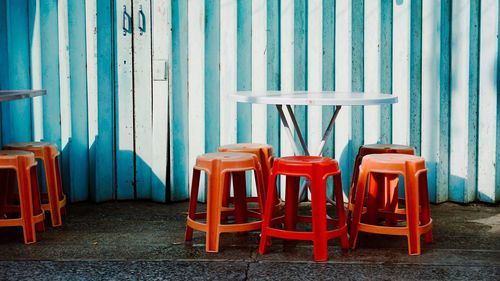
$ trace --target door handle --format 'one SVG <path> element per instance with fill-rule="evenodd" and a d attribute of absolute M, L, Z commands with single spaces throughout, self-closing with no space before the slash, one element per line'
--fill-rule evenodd
<path fill-rule="evenodd" d="M 127 12 L 126 5 L 123 5 L 123 9 L 122 24 L 123 36 L 126 36 L 127 33 L 130 33 L 131 29 L 131 17 Z"/>
<path fill-rule="evenodd" d="M 140 31 L 140 35 L 142 35 L 145 31 L 146 33 L 146 17 L 144 11 L 143 13 L 142 5 L 140 5 L 139 8 L 139 13 L 138 11 L 139 16 L 139 20 L 138 27 Z"/>

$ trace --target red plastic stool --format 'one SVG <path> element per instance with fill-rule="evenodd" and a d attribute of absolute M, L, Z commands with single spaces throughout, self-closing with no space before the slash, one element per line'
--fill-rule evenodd
<path fill-rule="evenodd" d="M 242 143 L 238 144 L 233 144 L 225 145 L 218 148 L 219 152 L 231 152 L 250 153 L 256 155 L 258 159 L 261 166 L 264 182 L 264 188 L 267 193 L 267 180 L 269 176 L 272 165 L 274 159 L 272 146 L 267 144 L 247 143 Z M 229 185 L 223 196 L 223 205 L 228 207 L 228 203 L 235 201 L 230 195 L 229 190 Z M 259 202 L 260 198 L 258 197 L 247 197 L 247 202 Z M 250 209 L 253 213 L 254 217 L 261 218 L 261 214 L 255 209 Z M 275 208 L 279 208 L 280 202 L 279 198 L 277 196 L 274 200 L 275 204 Z"/>
<path fill-rule="evenodd" d="M 36 159 L 41 160 L 44 166 L 47 188 L 47 194 L 41 194 L 48 197 L 48 204 L 42 204 L 42 208 L 46 211 L 50 211 L 52 226 L 54 227 L 63 225 L 62 224 L 61 212 L 63 211 L 66 204 L 66 197 L 62 189 L 60 169 L 58 160 L 59 154 L 59 150 L 55 144 L 44 142 L 21 142 L 4 145 L 4 148 L 10 150 L 17 150 L 28 151 L 34 153 Z"/>
<path fill-rule="evenodd" d="M 210 153 L 199 156 L 193 169 L 193 175 L 186 229 L 185 241 L 192 241 L 193 229 L 206 232 L 206 252 L 218 252 L 219 246 L 219 239 L 220 233 L 227 232 L 245 232 L 260 229 L 262 220 L 248 222 L 249 212 L 247 208 L 246 197 L 245 171 L 252 170 L 254 171 L 257 186 L 258 198 L 260 198 L 259 207 L 263 208 L 263 201 L 265 194 L 261 169 L 258 158 L 254 154 L 244 153 L 218 152 L 220 153 Z M 208 180 L 207 212 L 201 213 L 196 213 L 200 174 L 201 171 L 206 171 Z M 235 180 L 234 185 L 234 194 L 235 208 L 225 208 L 222 203 L 223 194 L 229 184 L 231 173 Z M 235 224 L 221 224 L 221 216 L 225 212 L 233 215 L 235 219 Z M 200 222 L 199 219 L 206 219 L 206 223 Z M 263 210 L 259 210 L 261 214 Z"/>
<path fill-rule="evenodd" d="M 347 229 L 343 199 L 341 180 L 341 176 L 337 161 L 331 158 L 316 156 L 293 156 L 275 159 L 269 180 L 267 197 L 259 249 L 259 254 L 265 254 L 266 246 L 270 245 L 270 237 L 295 240 L 311 240 L 314 244 L 314 261 L 328 261 L 328 240 L 333 238 L 340 237 L 342 249 L 348 249 L 348 242 Z M 300 176 L 309 178 L 310 184 L 312 213 L 312 217 L 297 216 Z M 276 195 L 276 179 L 278 175 L 286 175 L 285 215 L 274 218 L 272 210 L 272 200 Z M 331 175 L 334 179 L 334 192 L 336 201 L 338 220 L 331 219 L 326 213 L 326 181 Z M 295 231 L 297 221 L 304 222 L 312 222 L 312 231 L 308 232 L 300 231 Z M 283 222 L 285 229 L 278 229 L 273 226 Z M 328 230 L 328 224 L 338 227 L 333 230 Z"/>
<path fill-rule="evenodd" d="M 420 248 L 420 236 L 424 235 L 425 242 L 432 243 L 432 221 L 430 214 L 429 199 L 427 181 L 427 171 L 425 167 L 425 160 L 420 157 L 402 154 L 372 154 L 364 157 L 361 164 L 356 195 L 356 200 L 351 227 L 350 247 L 354 249 L 356 244 L 359 231 L 379 234 L 398 235 L 408 236 L 408 250 L 410 255 L 419 255 L 421 251 Z M 402 175 L 405 180 L 405 205 L 406 226 L 380 226 L 369 222 L 365 223 L 361 223 L 361 215 L 366 193 L 366 188 L 368 177 L 370 177 L 368 186 L 369 192 L 369 197 L 375 196 L 380 188 L 388 188 L 388 186 L 380 185 L 372 178 L 377 175 Z M 370 213 L 370 208 L 377 207 L 368 205 L 367 208 Z"/>
<path fill-rule="evenodd" d="M 20 226 L 23 228 L 24 242 L 28 244 L 36 242 L 36 231 L 44 231 L 44 215 L 40 203 L 40 195 L 36 171 L 36 162 L 33 153 L 21 151 L 12 151 L 0 150 L 0 169 L 10 169 L 15 170 L 18 185 L 19 205 L 9 205 L 5 204 L 6 200 L 4 198 L 1 208 L 1 213 L 9 213 L 20 212 L 20 218 L 4 218 L 0 219 L 0 227 Z M 10 185 L 5 185 L 4 188 L 10 188 Z"/>
<path fill-rule="evenodd" d="M 394 225 L 395 223 L 392 217 L 405 214 L 405 210 L 398 207 L 398 203 L 400 203 L 398 196 L 398 187 L 399 179 L 398 175 L 390 174 L 384 175 L 376 175 L 374 179 L 380 184 L 385 184 L 388 188 L 382 189 L 378 189 L 381 191 L 374 197 L 370 197 L 367 203 L 371 206 L 377 205 L 379 208 L 370 208 L 371 211 L 369 216 L 372 223 L 379 217 L 386 218 L 386 225 Z M 351 185 L 349 190 L 348 211 L 347 221 L 350 222 L 353 209 L 354 209 L 356 188 L 359 175 L 359 167 L 364 156 L 372 154 L 380 154 L 393 153 L 400 154 L 415 155 L 415 150 L 413 147 L 409 146 L 393 144 L 367 144 L 360 147 L 355 160 L 352 176 Z M 366 211 L 366 208 L 363 208 L 363 215 Z"/>

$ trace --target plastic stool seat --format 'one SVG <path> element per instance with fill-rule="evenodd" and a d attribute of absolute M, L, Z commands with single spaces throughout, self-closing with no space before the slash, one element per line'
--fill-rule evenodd
<path fill-rule="evenodd" d="M 337 161 L 330 158 L 317 156 L 289 156 L 275 159 L 268 183 L 268 191 L 259 247 L 259 253 L 264 254 L 267 246 L 271 243 L 270 237 L 297 240 L 312 240 L 314 245 L 314 261 L 324 261 L 328 259 L 328 239 L 340 237 L 342 249 L 348 249 L 348 239 L 340 173 Z M 297 216 L 300 176 L 309 178 L 311 197 L 312 217 Z M 272 199 L 276 194 L 276 180 L 278 175 L 286 176 L 285 216 L 277 216 L 272 210 Z M 334 220 L 327 215 L 326 208 L 326 181 L 332 175 L 334 179 L 334 194 L 335 194 L 338 219 Z M 312 222 L 312 231 L 307 232 L 301 231 L 296 231 L 296 222 Z M 279 229 L 274 226 L 284 223 L 284 229 Z M 328 230 L 327 225 L 335 225 L 336 229 Z"/>
<path fill-rule="evenodd" d="M 427 181 L 427 171 L 425 167 L 425 161 L 423 158 L 411 155 L 399 154 L 372 154 L 364 157 L 360 167 L 360 171 L 356 193 L 356 203 L 354 209 L 351 227 L 351 239 L 350 244 L 351 248 L 355 248 L 359 231 L 372 233 L 394 235 L 403 235 L 408 237 L 408 251 L 410 255 L 416 255 L 420 254 L 420 236 L 423 235 L 426 242 L 432 242 L 432 220 L 430 216 L 430 211 Z M 367 222 L 361 222 L 361 216 L 365 198 L 367 181 L 370 178 L 368 182 L 369 198 L 376 194 L 380 188 L 389 188 L 386 186 L 380 186 L 372 179 L 376 174 L 389 175 L 403 175 L 405 182 L 406 222 L 406 226 L 382 226 L 376 225 L 375 221 L 369 218 Z M 369 215 L 376 206 L 368 204 L 367 209 Z"/>
<path fill-rule="evenodd" d="M 21 226 L 23 229 L 24 243 L 28 244 L 36 242 L 36 231 L 43 231 L 44 227 L 43 223 L 44 219 L 44 214 L 40 204 L 40 195 L 36 172 L 36 168 L 37 164 L 33 153 L 22 151 L 10 151 L 0 150 L 0 169 L 11 169 L 15 170 L 18 185 L 19 205 L 11 206 L 6 204 L 7 198 L 6 193 L 9 191 L 4 192 L 1 206 L 1 212 L 5 213 L 16 212 L 20 212 L 21 218 L 0 219 L 0 227 Z M 7 184 L 5 188 L 12 187 Z"/>
<path fill-rule="evenodd" d="M 8 150 L 28 151 L 34 154 L 35 158 L 41 160 L 44 166 L 47 188 L 48 204 L 42 204 L 42 208 L 46 211 L 50 211 L 52 226 L 55 227 L 62 225 L 61 211 L 62 213 L 66 204 L 66 197 L 63 191 L 61 180 L 60 169 L 58 159 L 60 153 L 56 145 L 48 142 L 19 142 L 5 145 L 4 148 Z"/>
<path fill-rule="evenodd" d="M 219 248 L 219 237 L 221 233 L 228 232 L 243 232 L 261 229 L 261 220 L 249 222 L 248 219 L 250 211 L 247 208 L 246 198 L 245 171 L 253 170 L 255 175 L 257 186 L 258 197 L 260 198 L 259 207 L 259 212 L 263 214 L 262 209 L 264 205 L 263 200 L 265 193 L 263 187 L 263 182 L 262 173 L 259 161 L 255 155 L 247 153 L 220 152 L 218 153 L 209 153 L 197 157 L 195 166 L 193 168 L 193 176 L 186 227 L 185 241 L 192 241 L 193 229 L 206 232 L 206 252 L 218 252 Z M 200 171 L 206 171 L 208 180 L 207 197 L 207 211 L 203 213 L 196 213 L 200 176 Z M 235 207 L 234 209 L 224 208 L 222 201 L 223 194 L 230 184 L 230 176 L 233 175 L 233 180 Z M 231 224 L 221 224 L 221 216 L 229 212 L 235 216 L 235 223 Z M 206 223 L 200 222 L 199 219 L 206 219 Z"/>

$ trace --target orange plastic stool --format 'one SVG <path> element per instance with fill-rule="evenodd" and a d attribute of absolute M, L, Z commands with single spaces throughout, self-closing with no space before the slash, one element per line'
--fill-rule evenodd
<path fill-rule="evenodd" d="M 2 204 L 1 211 L 5 213 L 20 212 L 20 218 L 4 218 L 0 219 L 0 227 L 20 226 L 23 228 L 24 242 L 28 244 L 36 242 L 36 231 L 44 231 L 44 214 L 40 204 L 40 195 L 36 170 L 36 162 L 33 153 L 21 151 L 12 151 L 0 150 L 0 169 L 11 169 L 15 170 L 18 185 L 19 205 L 14 206 L 10 205 Z M 11 187 L 7 185 L 6 188 Z"/>
<path fill-rule="evenodd" d="M 328 240 L 340 236 L 341 246 L 344 250 L 349 248 L 341 181 L 341 176 L 337 161 L 331 158 L 316 156 L 289 156 L 275 159 L 269 180 L 267 197 L 259 249 L 259 254 L 264 254 L 267 246 L 271 243 L 271 237 L 294 240 L 312 240 L 314 245 L 314 261 L 328 261 Z M 312 217 L 297 216 L 300 176 L 308 178 L 310 182 Z M 285 216 L 273 217 L 272 206 L 272 200 L 276 195 L 276 179 L 278 175 L 286 175 Z M 327 215 L 326 208 L 326 181 L 332 175 L 334 179 L 334 192 L 336 201 L 338 220 L 334 220 Z M 312 222 L 312 232 L 296 231 L 296 222 Z M 284 222 L 284 230 L 273 227 Z M 327 229 L 328 224 L 338 227 L 332 231 Z"/>
<path fill-rule="evenodd" d="M 3 147 L 9 150 L 17 150 L 28 151 L 34 153 L 36 159 L 39 159 L 43 162 L 45 173 L 47 188 L 47 194 L 41 194 L 48 197 L 48 204 L 42 204 L 42 209 L 46 211 L 50 211 L 52 226 L 62 226 L 61 211 L 66 205 L 66 197 L 63 192 L 62 187 L 59 163 L 58 161 L 59 153 L 57 146 L 46 142 L 21 142 L 19 143 L 8 144 Z"/>
<path fill-rule="evenodd" d="M 254 172 L 257 185 L 260 213 L 262 213 L 263 201 L 265 194 L 261 167 L 257 156 L 247 153 L 218 152 L 220 153 L 209 153 L 197 157 L 193 172 L 192 185 L 189 204 L 185 241 L 192 241 L 193 229 L 206 232 L 206 252 L 218 252 L 219 246 L 219 237 L 221 233 L 228 232 L 245 232 L 260 229 L 262 221 L 260 220 L 248 222 L 249 212 L 247 209 L 246 196 L 245 171 L 253 170 Z M 207 197 L 207 212 L 201 213 L 196 213 L 200 176 L 200 171 L 206 171 L 208 180 Z M 234 185 L 234 198 L 235 208 L 227 208 L 222 205 L 223 192 L 229 187 L 231 174 L 233 177 Z M 235 216 L 235 224 L 221 224 L 221 217 L 222 213 L 229 213 Z M 199 222 L 198 219 L 206 219 L 206 223 Z"/>
<path fill-rule="evenodd" d="M 239 144 L 233 144 L 225 145 L 218 148 L 219 152 L 234 152 L 249 153 L 253 154 L 257 156 L 262 169 L 262 172 L 264 180 L 264 188 L 267 193 L 267 180 L 269 176 L 272 165 L 274 159 L 272 146 L 267 144 L 245 143 Z M 229 202 L 234 201 L 229 194 L 229 188 L 224 192 L 223 199 L 223 205 L 227 207 Z M 258 197 L 247 197 L 247 202 L 259 202 L 260 198 Z M 277 196 L 274 200 L 275 204 L 275 207 L 279 207 L 280 202 Z M 260 219 L 261 215 L 255 210 L 253 210 Z"/>
<path fill-rule="evenodd" d="M 410 255 L 419 255 L 421 251 L 420 246 L 420 236 L 424 235 L 425 242 L 432 243 L 432 221 L 430 214 L 429 199 L 427 181 L 427 171 L 425 167 L 425 161 L 423 158 L 411 155 L 399 154 L 372 154 L 364 157 L 361 164 L 356 195 L 356 200 L 351 227 L 351 236 L 350 244 L 351 248 L 355 248 L 359 231 L 379 234 L 398 235 L 403 235 L 408 237 L 408 251 Z M 366 184 L 369 176 L 369 197 L 375 196 L 379 188 L 387 188 L 387 186 L 379 186 L 373 178 L 375 174 L 382 174 L 403 175 L 405 182 L 406 226 L 380 226 L 375 224 L 365 223 L 361 223 L 361 215 L 366 192 Z M 368 210 L 373 206 L 367 206 Z M 420 205 L 422 210 L 419 211 Z"/>
<path fill-rule="evenodd" d="M 379 214 L 388 219 L 396 214 L 403 215 L 405 214 L 405 210 L 398 207 L 398 188 L 399 176 L 392 174 L 388 174 L 384 176 L 376 176 L 375 180 L 376 180 L 381 184 L 385 184 L 388 188 L 380 190 L 376 197 L 370 197 L 368 204 L 371 206 L 378 205 L 378 209 L 370 208 L 371 212 L 369 215 L 372 222 L 373 222 Z M 364 156 L 372 154 L 380 154 L 393 153 L 400 154 L 415 155 L 415 150 L 413 147 L 409 146 L 393 144 L 366 144 L 359 148 L 355 161 L 352 176 L 351 185 L 349 190 L 348 211 L 348 223 L 351 219 L 352 212 L 354 208 L 354 195 L 356 192 L 357 183 L 359 175 L 359 167 Z M 391 221 L 387 221 L 388 224 L 394 224 L 392 219 Z M 364 207 L 363 212 L 367 211 Z"/>

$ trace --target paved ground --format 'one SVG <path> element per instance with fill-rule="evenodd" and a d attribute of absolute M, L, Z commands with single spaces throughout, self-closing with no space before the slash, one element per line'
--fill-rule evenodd
<path fill-rule="evenodd" d="M 221 249 L 219 254 L 204 253 L 204 235 L 196 231 L 193 244 L 185 244 L 183 240 L 185 213 L 188 203 L 162 204 L 147 202 L 115 202 L 100 204 L 85 203 L 70 205 L 63 227 L 56 229 L 48 227 L 45 233 L 38 234 L 39 242 L 32 245 L 24 245 L 20 228 L 0 228 L 0 280 L 235 280 L 500 280 L 500 206 L 443 204 L 432 206 L 434 244 L 423 244 L 422 256 L 407 256 L 406 238 L 369 235 L 361 235 L 358 250 L 343 253 L 339 248 L 338 241 L 332 241 L 329 251 L 330 261 L 323 263 L 313 263 L 312 258 L 312 245 L 306 242 L 294 243 L 284 243 L 275 239 L 267 255 L 262 256 L 257 253 L 258 233 L 252 233 L 247 235 L 225 234 L 221 237 Z"/>

